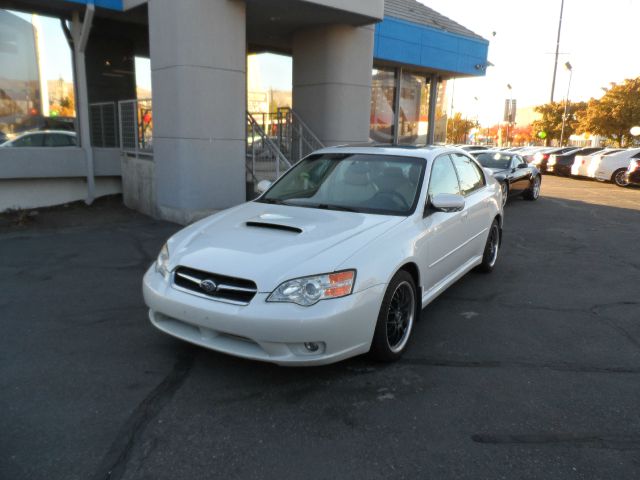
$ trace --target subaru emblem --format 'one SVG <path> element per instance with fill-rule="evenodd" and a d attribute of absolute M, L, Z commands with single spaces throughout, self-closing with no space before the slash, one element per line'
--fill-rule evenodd
<path fill-rule="evenodd" d="M 201 281 L 199 285 L 202 290 L 209 294 L 214 293 L 217 289 L 217 284 L 213 281 L 209 279 L 206 279 Z"/>

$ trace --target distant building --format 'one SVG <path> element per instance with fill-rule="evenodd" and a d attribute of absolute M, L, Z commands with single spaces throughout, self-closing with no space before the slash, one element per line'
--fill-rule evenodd
<path fill-rule="evenodd" d="M 32 24 L 9 12 L 0 9 L 0 129 L 6 133 L 12 133 L 30 128 L 30 118 L 41 114 L 40 82 L 34 28 Z"/>

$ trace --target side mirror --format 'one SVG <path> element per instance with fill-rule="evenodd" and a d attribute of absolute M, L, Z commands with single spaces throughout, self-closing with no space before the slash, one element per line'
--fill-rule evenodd
<path fill-rule="evenodd" d="M 465 200 L 463 196 L 455 194 L 446 194 L 438 194 L 430 198 L 430 203 L 433 209 L 437 211 L 446 212 L 457 212 L 463 210 L 465 205 Z"/>
<path fill-rule="evenodd" d="M 526 163 L 523 163 L 519 164 L 517 168 L 520 169 L 527 168 L 528 166 L 528 164 Z"/>
<path fill-rule="evenodd" d="M 261 194 L 265 192 L 271 187 L 272 183 L 268 180 L 262 180 L 257 184 L 256 189 L 259 194 Z"/>

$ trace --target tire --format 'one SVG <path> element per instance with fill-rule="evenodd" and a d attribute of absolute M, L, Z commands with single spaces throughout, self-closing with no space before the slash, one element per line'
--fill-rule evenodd
<path fill-rule="evenodd" d="M 485 273 L 489 273 L 493 271 L 498 258 L 499 251 L 501 244 L 501 233 L 499 223 L 496 218 L 489 229 L 489 233 L 483 254 L 482 263 L 477 268 L 478 271 Z"/>
<path fill-rule="evenodd" d="M 401 270 L 393 277 L 388 286 L 384 296 L 375 329 L 370 352 L 371 356 L 378 361 L 389 362 L 398 360 L 406 349 L 416 320 L 420 312 L 416 286 L 412 277 L 408 272 Z"/>
<path fill-rule="evenodd" d="M 502 202 L 502 207 L 504 208 L 507 202 L 509 194 L 509 186 L 506 182 L 501 183 L 500 185 L 503 197 Z"/>
<path fill-rule="evenodd" d="M 530 188 L 523 193 L 523 199 L 530 201 L 534 201 L 539 198 L 541 183 L 541 175 L 536 175 L 533 180 L 533 183 Z"/>
<path fill-rule="evenodd" d="M 626 168 L 621 168 L 623 169 L 619 169 L 614 172 L 611 178 L 612 183 L 620 187 L 625 187 L 629 185 L 625 178 L 626 176 Z"/>

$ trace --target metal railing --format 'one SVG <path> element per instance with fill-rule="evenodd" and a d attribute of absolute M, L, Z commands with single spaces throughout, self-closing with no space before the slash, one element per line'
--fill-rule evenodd
<path fill-rule="evenodd" d="M 152 103 L 151 99 L 135 99 L 118 101 L 119 121 L 120 147 L 123 152 L 139 155 L 152 155 L 153 149 L 153 116 Z"/>
<path fill-rule="evenodd" d="M 323 144 L 292 108 L 285 107 L 283 108 L 278 108 L 276 112 L 266 113 L 250 113 L 254 120 L 269 137 L 292 165 L 314 151 L 325 147 Z"/>
<path fill-rule="evenodd" d="M 246 160 L 247 184 L 255 187 L 257 183 L 263 180 L 275 181 L 287 170 L 291 167 L 291 163 L 281 150 L 277 136 L 268 135 L 260 123 L 248 111 L 246 115 L 247 123 L 247 139 Z M 255 196 L 255 191 L 249 191 L 247 196 L 251 197 Z"/>
<path fill-rule="evenodd" d="M 90 119 L 90 136 L 92 146 L 104 148 L 116 148 L 119 146 L 118 129 L 117 121 L 118 123 L 117 107 L 115 102 L 102 102 L 98 103 L 93 103 L 89 105 Z"/>
<path fill-rule="evenodd" d="M 277 114 L 281 120 L 280 124 L 281 132 L 281 142 L 285 147 L 289 160 L 294 163 L 315 151 L 324 147 L 324 145 L 313 132 L 293 109 L 286 107 L 277 109 Z"/>

